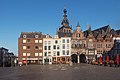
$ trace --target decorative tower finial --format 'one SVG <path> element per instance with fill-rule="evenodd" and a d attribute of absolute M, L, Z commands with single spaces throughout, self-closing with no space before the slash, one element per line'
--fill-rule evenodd
<path fill-rule="evenodd" d="M 67 17 L 67 10 L 65 6 L 63 11 L 64 13 L 63 17 Z"/>
<path fill-rule="evenodd" d="M 64 12 L 63 19 L 61 23 L 62 25 L 68 27 L 69 26 L 69 22 L 67 18 L 67 10 L 65 6 L 63 12 Z"/>

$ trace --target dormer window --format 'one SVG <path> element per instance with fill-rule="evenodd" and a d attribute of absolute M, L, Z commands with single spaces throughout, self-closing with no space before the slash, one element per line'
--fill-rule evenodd
<path fill-rule="evenodd" d="M 26 35 L 23 35 L 23 38 L 26 38 Z"/>
<path fill-rule="evenodd" d="M 35 35 L 35 38 L 38 38 L 38 35 Z"/>

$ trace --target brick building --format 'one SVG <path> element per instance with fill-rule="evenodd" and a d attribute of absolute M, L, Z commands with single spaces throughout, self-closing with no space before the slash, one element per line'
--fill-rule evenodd
<path fill-rule="evenodd" d="M 18 57 L 18 61 L 24 63 L 22 64 L 27 64 L 25 65 L 30 64 L 42 64 L 43 58 L 43 40 L 44 34 L 43 36 L 41 32 L 21 32 L 21 34 L 19 38 L 18 39 L 18 54 L 19 52 Z"/>

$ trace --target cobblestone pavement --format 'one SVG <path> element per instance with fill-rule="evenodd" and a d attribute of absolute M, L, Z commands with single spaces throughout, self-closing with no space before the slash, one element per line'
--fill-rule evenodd
<path fill-rule="evenodd" d="M 61 64 L 63 65 L 31 65 L 19 67 L 8 67 L 2 68 L 1 66 L 0 71 L 0 80 L 120 80 L 120 67 L 115 68 L 115 67 L 102 66 L 86 64 L 75 64 L 72 66 Z"/>

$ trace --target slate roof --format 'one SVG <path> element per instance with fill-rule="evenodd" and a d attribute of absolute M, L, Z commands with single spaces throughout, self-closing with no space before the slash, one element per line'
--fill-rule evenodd
<path fill-rule="evenodd" d="M 120 35 L 120 29 L 115 31 L 118 33 L 116 34 Z"/>
<path fill-rule="evenodd" d="M 105 25 L 107 26 L 104 26 L 94 30 L 92 31 L 97 31 L 98 32 L 100 30 L 104 30 L 106 32 L 109 27 L 110 29 L 110 25 Z"/>
<path fill-rule="evenodd" d="M 109 27 L 111 26 L 108 25 L 104 26 L 100 28 L 93 30 L 92 33 L 95 38 L 97 37 L 100 31 L 101 31 L 103 38 L 106 34 L 106 32 L 108 28 L 111 28 Z M 83 32 L 85 37 L 87 37 L 89 33 L 89 30 L 87 30 Z"/>
<path fill-rule="evenodd" d="M 26 38 L 35 38 L 36 35 L 38 35 L 38 38 L 43 38 L 42 32 L 21 32 L 20 38 L 23 38 L 24 35 L 26 35 Z"/>
<path fill-rule="evenodd" d="M 110 34 L 115 35 L 118 33 L 113 29 L 111 29 Z"/>

